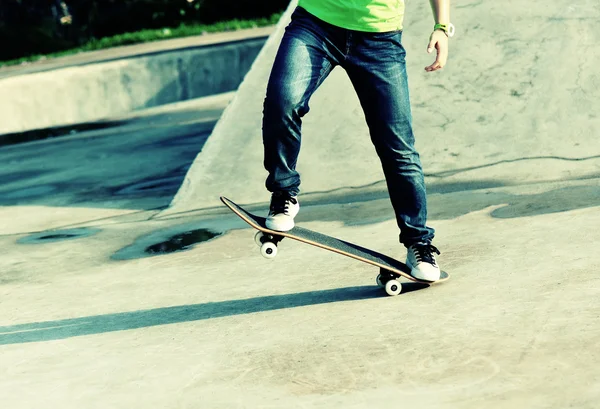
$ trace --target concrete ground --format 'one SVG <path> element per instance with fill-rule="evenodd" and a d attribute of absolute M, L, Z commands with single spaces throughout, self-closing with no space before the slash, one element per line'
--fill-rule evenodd
<path fill-rule="evenodd" d="M 532 145 L 521 145 L 524 134 L 513 134 L 499 146 L 493 134 L 479 133 L 482 143 L 443 144 L 439 135 L 436 150 L 423 147 L 429 193 L 430 223 L 437 231 L 436 244 L 442 251 L 439 261 L 452 279 L 428 289 L 409 284 L 398 297 L 388 297 L 374 285 L 377 270 L 363 263 L 290 240 L 282 241 L 277 259 L 263 260 L 253 240 L 253 231 L 215 201 L 229 181 L 234 201 L 236 172 L 209 174 L 195 167 L 203 158 L 217 164 L 218 147 L 227 144 L 216 130 L 204 145 L 225 105 L 235 107 L 242 95 L 227 94 L 148 111 L 121 120 L 121 126 L 49 140 L 0 148 L 0 244 L 4 250 L 0 263 L 0 390 L 3 408 L 389 408 L 407 407 L 430 408 L 596 408 L 600 399 L 599 255 L 600 195 L 599 157 L 592 88 L 573 90 L 564 105 L 565 116 L 581 111 L 568 125 L 562 117 L 532 136 Z M 339 187 L 323 191 L 307 188 L 299 224 L 403 259 L 395 224 L 383 181 L 372 173 L 373 183 L 358 186 L 338 178 Z M 267 199 L 260 184 L 245 189 L 239 200 L 264 213 Z M 591 2 L 581 2 L 564 24 L 579 24 Z M 518 132 L 544 126 L 521 115 L 511 131 Z M 178 189 L 183 180 L 204 182 L 190 199 L 189 186 Z M 593 84 L 598 74 L 582 70 L 577 80 Z M 519 108 L 508 94 L 496 108 Z M 539 90 L 558 84 L 539 74 Z M 231 116 L 222 116 L 217 128 L 228 129 Z M 535 115 L 537 107 L 522 102 L 526 115 Z M 221 162 L 240 163 L 237 156 L 221 156 Z M 465 121 L 469 139 L 477 134 Z M 562 143 L 566 153 L 555 157 Z"/>
<path fill-rule="evenodd" d="M 593 179 L 430 194 L 431 223 L 437 230 L 441 265 L 453 276 L 449 282 L 425 289 L 409 285 L 399 297 L 387 297 L 375 285 L 376 268 L 293 241 L 283 241 L 275 261 L 262 259 L 253 241 L 253 232 L 223 208 L 208 208 L 181 215 L 163 216 L 159 209 L 167 205 L 207 132 L 214 109 L 228 100 L 227 96 L 202 108 L 210 113 L 191 127 L 185 109 L 158 119 L 153 114 L 117 129 L 0 149 L 3 194 L 0 275 L 0 395 L 9 408 L 127 408 L 135 405 L 150 408 L 395 408 L 401 406 L 429 408 L 523 407 L 534 408 L 595 408 L 600 397 L 599 344 L 600 257 L 595 249 L 600 239 L 600 180 Z M 299 221 L 304 226 L 401 257 L 389 202 L 374 189 L 369 195 L 341 194 L 332 201 L 305 206 Z M 222 235 L 196 245 L 204 230 Z"/>

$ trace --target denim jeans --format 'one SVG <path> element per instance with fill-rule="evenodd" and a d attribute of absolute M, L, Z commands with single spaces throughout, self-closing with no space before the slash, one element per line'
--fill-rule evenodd
<path fill-rule="evenodd" d="M 426 189 L 419 155 L 415 148 L 405 60 L 405 50 L 401 43 L 402 31 L 374 33 L 352 31 L 331 25 L 313 16 L 299 6 L 293 13 L 291 22 L 286 29 L 273 66 L 267 88 L 263 114 L 264 165 L 268 173 L 266 188 L 270 191 L 285 191 L 295 194 L 299 194 L 300 176 L 295 169 L 300 149 L 302 117 L 309 111 L 309 100 L 331 71 L 338 65 L 345 69 L 359 98 L 369 129 L 370 136 L 381 162 L 392 204 L 400 231 L 400 241 L 407 247 L 416 242 L 428 242 L 433 239 L 434 230 L 426 226 L 427 216 Z"/>

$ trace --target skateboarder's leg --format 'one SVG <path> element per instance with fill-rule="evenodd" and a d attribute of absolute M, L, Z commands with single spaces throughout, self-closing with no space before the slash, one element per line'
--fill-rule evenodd
<path fill-rule="evenodd" d="M 295 196 L 299 193 L 300 177 L 295 168 L 300 150 L 302 117 L 309 111 L 309 101 L 312 95 L 336 65 L 336 57 L 331 51 L 329 33 L 315 18 L 299 7 L 293 14 L 291 23 L 287 28 L 279 48 L 268 83 L 266 97 L 264 102 L 263 125 L 264 165 L 269 174 L 265 185 L 270 192 L 287 192 Z"/>
<path fill-rule="evenodd" d="M 427 218 L 427 202 L 423 171 L 419 155 L 415 148 L 405 60 L 405 51 L 401 44 L 401 32 L 357 34 L 351 56 L 344 65 L 357 92 L 366 117 L 373 143 L 380 158 L 398 225 L 401 231 L 400 240 L 408 249 L 407 264 L 411 267 L 413 276 L 421 279 L 434 281 L 440 278 L 440 271 L 433 253 L 440 253 L 431 243 L 434 236 L 434 230 L 426 226 Z"/>
<path fill-rule="evenodd" d="M 339 48 L 335 46 L 336 30 L 311 15 L 301 8 L 297 8 L 293 14 L 291 23 L 287 27 L 276 57 L 271 73 L 264 102 L 263 123 L 264 164 L 268 174 L 266 186 L 272 195 L 269 213 L 266 219 L 266 226 L 272 230 L 285 231 L 294 228 L 294 218 L 299 210 L 298 195 L 301 178 L 295 168 L 300 150 L 302 117 L 309 112 L 309 99 L 336 65 L 339 57 L 336 53 Z"/>
<path fill-rule="evenodd" d="M 430 242 L 434 236 L 434 230 L 426 226 L 427 216 L 427 202 L 423 171 L 419 155 L 415 148 L 405 60 L 405 51 L 401 44 L 401 32 L 383 33 L 363 34 L 354 51 L 356 57 L 349 60 L 345 67 L 360 99 L 370 131 L 371 138 L 382 164 L 391 200 L 401 232 L 400 239 L 407 247 L 416 242 Z"/>

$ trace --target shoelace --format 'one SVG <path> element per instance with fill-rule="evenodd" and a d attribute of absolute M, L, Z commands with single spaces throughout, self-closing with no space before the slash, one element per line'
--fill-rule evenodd
<path fill-rule="evenodd" d="M 271 214 L 289 214 L 289 210 L 290 204 L 297 204 L 297 200 L 289 195 L 278 195 L 273 197 L 270 208 Z"/>
<path fill-rule="evenodd" d="M 430 244 L 415 244 L 413 246 L 415 257 L 417 262 L 423 262 L 428 263 L 433 265 L 437 265 L 433 252 L 440 256 L 440 251 L 434 246 Z"/>

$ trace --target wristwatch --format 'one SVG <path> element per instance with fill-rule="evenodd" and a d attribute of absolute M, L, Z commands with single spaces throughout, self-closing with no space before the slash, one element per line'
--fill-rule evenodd
<path fill-rule="evenodd" d="M 447 24 L 443 24 L 437 23 L 434 27 L 434 31 L 438 30 L 442 30 L 449 37 L 453 37 L 455 33 L 455 26 L 451 23 Z"/>

